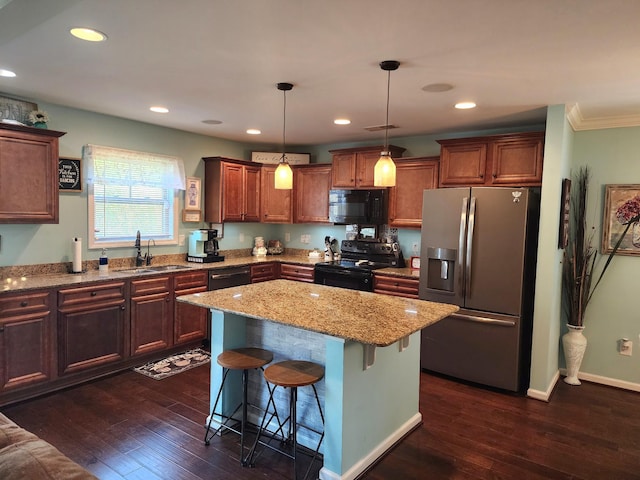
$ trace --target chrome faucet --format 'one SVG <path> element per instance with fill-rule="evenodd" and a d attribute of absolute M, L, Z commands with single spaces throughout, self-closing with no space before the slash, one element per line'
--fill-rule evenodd
<path fill-rule="evenodd" d="M 144 261 L 144 260 L 141 254 L 141 247 L 140 232 L 138 229 L 136 236 L 136 240 L 134 246 L 137 250 L 136 263 L 136 267 L 139 267 L 143 265 Z"/>
<path fill-rule="evenodd" d="M 148 241 L 147 252 L 144 257 L 145 261 L 145 263 L 147 266 L 151 265 L 151 262 L 153 258 L 153 255 L 150 254 L 150 244 L 153 240 L 154 247 L 156 246 L 155 241 L 154 239 L 149 239 Z"/>

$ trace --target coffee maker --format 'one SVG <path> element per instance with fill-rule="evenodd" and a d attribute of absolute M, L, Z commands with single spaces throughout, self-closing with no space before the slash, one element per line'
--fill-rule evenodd
<path fill-rule="evenodd" d="M 218 233 L 217 229 L 201 229 L 190 232 L 189 241 L 189 246 L 186 260 L 190 262 L 203 263 L 219 262 L 224 260 L 224 256 L 219 255 L 219 246 L 217 238 Z"/>

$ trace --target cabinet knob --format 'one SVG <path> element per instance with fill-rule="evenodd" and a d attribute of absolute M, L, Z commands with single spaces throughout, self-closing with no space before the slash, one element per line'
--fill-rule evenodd
<path fill-rule="evenodd" d="M 497 178 L 497 174 L 495 173 L 494 172 L 492 176 L 494 177 L 492 178 Z"/>
<path fill-rule="evenodd" d="M 122 310 L 120 311 L 124 311 L 125 309 L 125 305 L 121 305 L 120 309 Z"/>
<path fill-rule="evenodd" d="M 93 291 L 92 291 L 90 295 L 92 296 L 96 296 L 97 294 L 97 292 Z"/>
<path fill-rule="evenodd" d="M 20 303 L 21 307 L 24 307 L 28 306 L 28 302 L 27 301 L 23 301 Z"/>
<path fill-rule="evenodd" d="M 4 325 L 0 325 L 0 333 L 3 333 L 5 329 L 5 326 Z"/>
<path fill-rule="evenodd" d="M 170 298 L 168 297 L 164 300 L 167 302 L 171 301 L 170 300 Z"/>

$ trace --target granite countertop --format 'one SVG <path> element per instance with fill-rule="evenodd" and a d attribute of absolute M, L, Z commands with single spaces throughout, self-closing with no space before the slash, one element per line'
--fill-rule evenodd
<path fill-rule="evenodd" d="M 365 344 L 383 347 L 390 345 L 411 334 L 446 317 L 459 310 L 458 306 L 346 289 L 280 279 L 254 284 L 182 296 L 178 300 L 189 304 L 274 322 Z"/>
<path fill-rule="evenodd" d="M 141 271 L 148 267 L 143 266 L 138 268 L 130 266 L 122 268 L 116 268 L 110 267 L 107 275 L 101 275 L 97 269 L 89 270 L 79 273 L 41 273 L 7 276 L 1 280 L 0 294 L 19 291 L 48 288 L 57 288 L 69 286 L 76 286 L 87 283 L 123 280 L 152 275 L 165 275 L 173 273 L 187 273 L 191 271 L 218 269 L 271 262 L 290 263 L 312 266 L 319 261 L 325 260 L 306 257 L 305 255 L 282 255 L 227 257 L 222 262 L 204 263 L 197 263 L 187 262 L 183 260 L 166 262 L 154 262 L 150 267 L 158 267 L 164 265 L 176 265 L 183 268 L 150 272 Z"/>

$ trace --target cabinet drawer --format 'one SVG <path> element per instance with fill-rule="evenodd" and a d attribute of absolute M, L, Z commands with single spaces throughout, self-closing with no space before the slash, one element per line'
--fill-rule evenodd
<path fill-rule="evenodd" d="M 280 277 L 286 279 L 308 282 L 312 283 L 314 280 L 314 267 L 305 266 L 290 264 L 282 264 Z"/>
<path fill-rule="evenodd" d="M 58 307 L 64 307 L 87 303 L 110 300 L 115 300 L 124 299 L 126 286 L 125 282 L 115 282 L 111 283 L 66 289 L 58 290 Z"/>
<path fill-rule="evenodd" d="M 180 290 L 194 288 L 205 286 L 207 285 L 208 277 L 208 272 L 205 270 L 195 272 L 185 273 L 176 274 L 174 278 L 174 287 L 175 291 Z"/>
<path fill-rule="evenodd" d="M 50 309 L 50 304 L 51 302 L 49 292 L 37 292 L 39 293 L 24 294 L 20 294 L 9 296 L 2 296 L 0 299 L 0 318 L 25 314 L 42 311 Z"/>
<path fill-rule="evenodd" d="M 168 276 L 162 276 L 160 277 L 154 277 L 131 281 L 131 296 L 147 295 L 157 293 L 166 293 L 170 291 L 171 283 L 171 278 Z"/>
<path fill-rule="evenodd" d="M 278 278 L 278 264 L 274 263 L 265 263 L 267 264 L 253 265 L 251 267 L 251 282 L 254 283 L 263 281 L 272 280 Z"/>
<path fill-rule="evenodd" d="M 419 279 L 413 279 L 391 276 L 378 275 L 374 274 L 374 292 L 412 298 L 418 298 L 419 286 Z"/>

